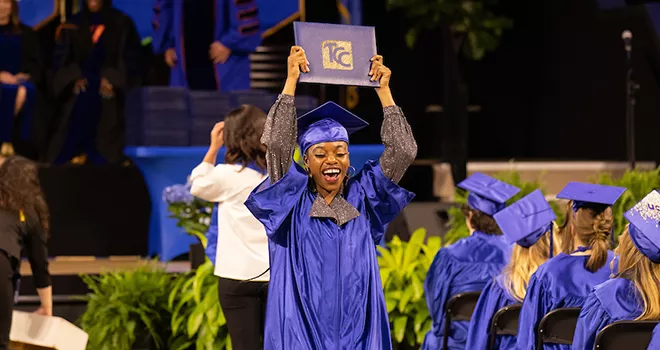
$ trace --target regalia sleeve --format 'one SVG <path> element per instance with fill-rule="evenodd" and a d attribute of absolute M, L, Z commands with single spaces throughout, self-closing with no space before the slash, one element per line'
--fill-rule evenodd
<path fill-rule="evenodd" d="M 486 286 L 482 292 L 471 318 L 467 338 L 466 349 L 479 350 L 488 350 L 489 342 L 492 320 L 494 315 L 502 308 L 510 304 L 511 302 L 503 289 L 499 287 L 494 277 Z"/>
<path fill-rule="evenodd" d="M 258 5 L 256 0 L 216 0 L 216 19 L 224 19 L 224 23 L 216 23 L 216 40 L 220 42 L 234 52 L 243 54 L 252 52 L 261 44 L 260 25 L 258 14 Z"/>
<path fill-rule="evenodd" d="M 582 307 L 575 331 L 572 345 L 572 349 L 578 350 L 589 349 L 593 349 L 596 336 L 599 331 L 607 325 L 612 323 L 612 319 L 603 307 L 600 300 L 595 292 L 591 292 L 588 296 L 585 303 Z"/>
<path fill-rule="evenodd" d="M 454 269 L 454 260 L 448 250 L 443 248 L 439 250 L 435 257 L 427 274 L 424 284 L 424 288 L 427 305 L 432 320 L 433 326 L 431 332 L 436 331 L 436 338 L 442 338 L 442 333 L 444 329 L 445 313 L 445 306 L 448 300 L 450 291 L 449 290 L 455 274 Z"/>
<path fill-rule="evenodd" d="M 175 46 L 173 33 L 174 29 L 174 7 L 173 0 L 155 0 L 153 10 L 154 13 L 152 21 L 153 34 L 152 38 L 153 40 L 152 45 L 154 53 L 159 54 L 164 53 L 166 50 Z"/>
<path fill-rule="evenodd" d="M 356 180 L 363 189 L 367 204 L 368 215 L 372 231 L 372 237 L 375 242 L 380 242 L 385 230 L 385 226 L 401 213 L 414 197 L 414 194 L 404 189 L 384 174 L 380 164 L 374 161 L 370 161 L 365 164 L 363 168 L 356 176 Z"/>
<path fill-rule="evenodd" d="M 523 302 L 519 319 L 519 324 L 516 348 L 521 349 L 533 350 L 536 346 L 536 327 L 540 321 L 551 308 L 551 302 L 543 278 L 534 274 L 531 278 L 528 287 L 526 296 Z"/>
<path fill-rule="evenodd" d="M 52 93 L 57 97 L 66 92 L 70 92 L 75 81 L 83 77 L 82 71 L 79 66 L 73 53 L 73 46 L 76 39 L 75 35 L 77 28 L 74 24 L 65 23 L 59 26 L 56 31 L 56 40 L 53 59 L 54 72 L 51 84 Z"/>
<path fill-rule="evenodd" d="M 305 172 L 297 163 L 293 162 L 290 169 L 283 177 L 273 184 L 270 183 L 270 179 L 266 178 L 250 195 L 245 203 L 246 206 L 256 219 L 262 223 L 269 238 L 279 244 L 283 244 L 283 240 L 288 229 L 285 223 L 289 220 L 295 205 L 299 202 L 304 191 L 308 183 L 308 180 Z"/>

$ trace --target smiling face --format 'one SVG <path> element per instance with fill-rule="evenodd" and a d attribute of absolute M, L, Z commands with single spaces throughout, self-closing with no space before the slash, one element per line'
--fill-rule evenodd
<path fill-rule="evenodd" d="M 347 171 L 350 166 L 348 147 L 348 143 L 341 141 L 329 142 L 319 143 L 311 146 L 307 152 L 305 159 L 305 164 L 313 179 L 316 185 L 318 192 L 324 196 L 328 194 L 336 194 L 339 190 L 346 176 Z"/>

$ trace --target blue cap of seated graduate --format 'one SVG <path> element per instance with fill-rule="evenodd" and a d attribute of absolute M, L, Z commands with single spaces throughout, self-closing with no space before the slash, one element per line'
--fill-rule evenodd
<path fill-rule="evenodd" d="M 297 119 L 298 127 L 298 144 L 303 155 L 313 145 L 324 142 L 331 142 L 342 141 L 349 143 L 349 135 L 369 125 L 367 122 L 332 101 L 329 101 L 305 114 Z"/>
<path fill-rule="evenodd" d="M 626 190 L 627 188 L 587 183 L 573 182 L 569 182 L 560 192 L 556 197 L 562 199 L 573 200 L 573 210 L 576 211 L 581 208 L 588 208 L 601 211 L 614 204 Z"/>
<path fill-rule="evenodd" d="M 506 205 L 506 201 L 516 195 L 521 190 L 516 187 L 481 173 L 475 173 L 456 186 L 470 192 L 467 199 L 468 204 L 473 208 L 491 216 L 503 209 Z"/>
<path fill-rule="evenodd" d="M 629 228 L 629 234 L 632 241 L 639 251 L 655 263 L 660 263 L 660 194 L 654 190 L 632 208 L 623 215 L 630 223 Z"/>
<path fill-rule="evenodd" d="M 310 64 L 310 72 L 301 74 L 299 82 L 312 83 L 359 86 L 378 87 L 380 82 L 371 82 L 368 74 L 371 68 L 371 58 L 377 53 L 375 31 L 375 27 L 303 22 L 294 22 L 294 32 L 296 45 L 302 47 Z"/>
<path fill-rule="evenodd" d="M 552 229 L 553 222 L 557 217 L 540 190 L 536 190 L 497 213 L 493 216 L 502 231 L 505 238 L 511 243 L 516 243 L 523 247 L 529 247 L 536 243 L 542 236 L 545 233 Z"/>

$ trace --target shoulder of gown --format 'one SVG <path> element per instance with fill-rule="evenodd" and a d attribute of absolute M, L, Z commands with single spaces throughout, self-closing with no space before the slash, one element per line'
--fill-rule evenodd
<path fill-rule="evenodd" d="M 289 216 L 295 206 L 300 200 L 302 195 L 306 189 L 308 182 L 308 177 L 304 170 L 295 162 L 291 162 L 289 170 L 283 177 L 274 183 L 270 185 L 270 179 L 266 178 L 262 183 L 253 190 L 244 204 L 257 220 L 264 225 L 267 235 L 271 238 L 273 238 L 287 228 L 281 227 Z"/>
<path fill-rule="evenodd" d="M 355 203 L 363 199 L 367 204 L 368 217 L 372 231 L 372 235 L 375 241 L 379 242 L 385 230 L 385 226 L 401 213 L 406 206 L 411 202 L 415 195 L 400 186 L 384 174 L 380 164 L 376 161 L 368 161 L 358 173 L 348 181 L 346 192 L 347 191 L 346 197 L 349 202 Z M 355 185 L 359 186 L 362 191 L 355 191 Z M 360 198 L 353 198 L 356 196 L 360 196 Z"/>
<path fill-rule="evenodd" d="M 468 237 L 464 238 L 445 248 L 447 251 L 456 261 L 464 263 L 502 263 L 507 262 L 509 258 L 511 245 L 505 242 L 501 235 L 491 235 L 478 232 L 475 232 Z"/>
<path fill-rule="evenodd" d="M 613 322 L 624 320 L 631 320 L 637 318 L 641 313 L 641 307 L 636 297 L 636 290 L 633 283 L 623 278 L 613 278 L 595 287 L 593 292 L 589 294 L 582 308 L 577 324 L 572 347 L 574 349 L 592 349 L 597 335 L 604 327 Z"/>
<path fill-rule="evenodd" d="M 650 344 L 647 350 L 660 349 L 660 322 L 655 328 L 653 332 L 653 336 Z"/>
<path fill-rule="evenodd" d="M 466 349 L 479 350 L 484 350 L 488 349 L 492 321 L 495 314 L 501 309 L 506 306 L 520 303 L 509 295 L 507 291 L 503 289 L 500 282 L 499 282 L 501 275 L 489 282 L 483 290 L 481 295 L 477 303 L 471 318 L 467 338 Z"/>

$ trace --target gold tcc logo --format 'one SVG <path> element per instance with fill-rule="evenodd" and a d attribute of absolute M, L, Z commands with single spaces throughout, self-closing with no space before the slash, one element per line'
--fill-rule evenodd
<path fill-rule="evenodd" d="M 353 70 L 353 58 L 352 43 L 348 41 L 327 40 L 322 42 L 323 69 L 346 70 Z"/>

